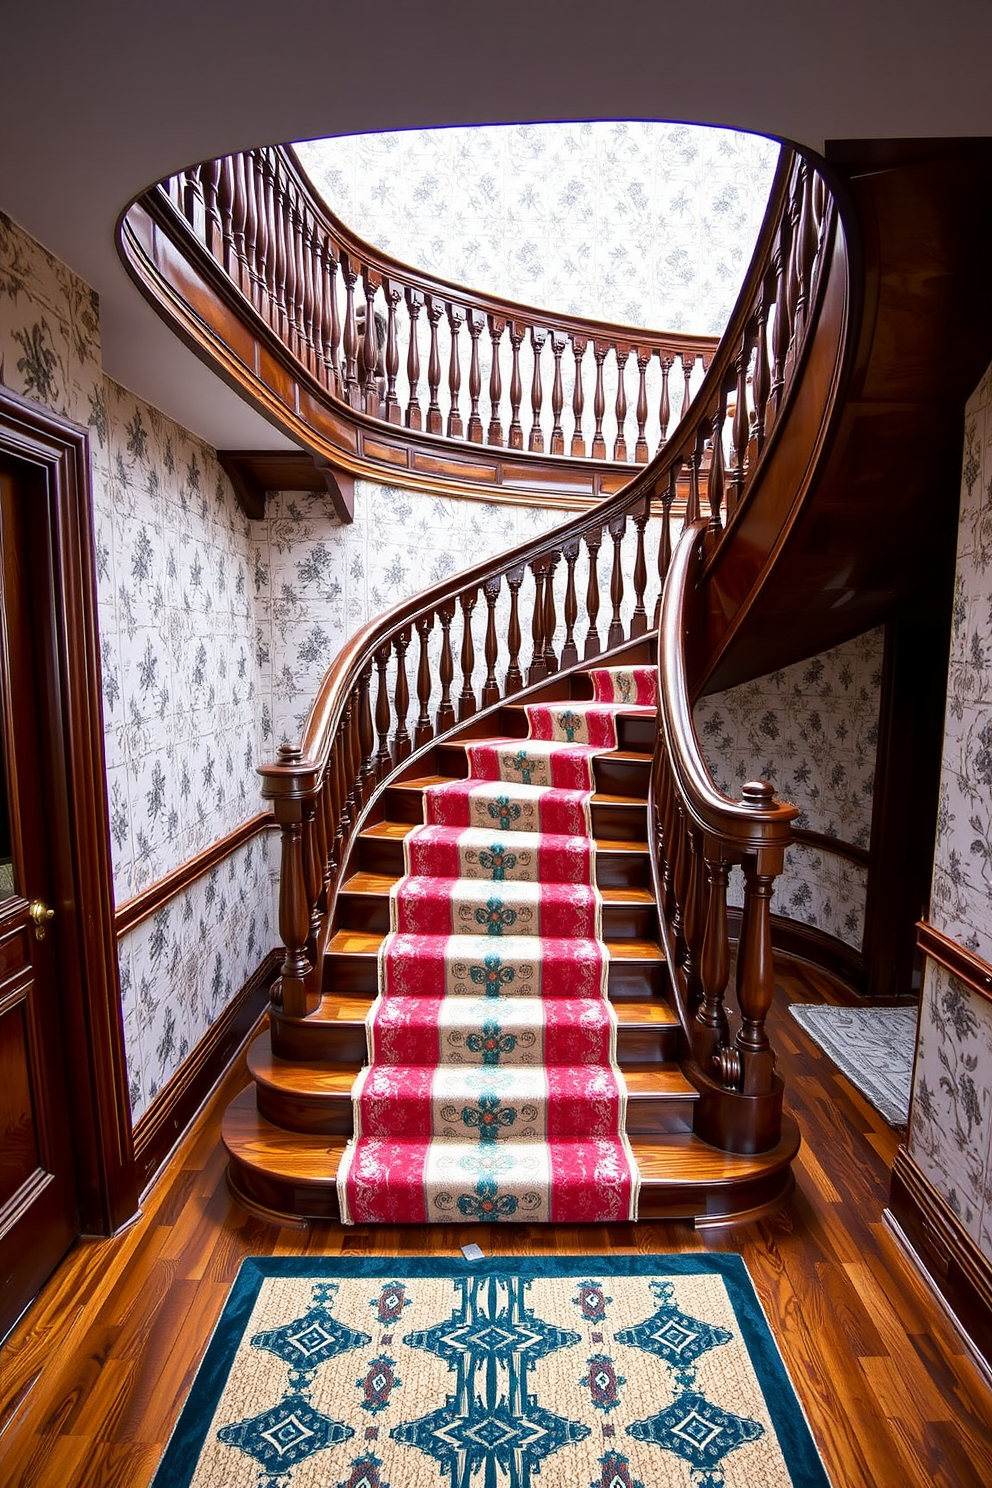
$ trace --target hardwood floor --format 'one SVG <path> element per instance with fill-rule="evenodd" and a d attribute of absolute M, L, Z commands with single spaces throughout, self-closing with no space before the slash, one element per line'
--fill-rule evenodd
<path fill-rule="evenodd" d="M 243 1059 L 234 1067 L 144 1205 L 142 1219 L 112 1241 L 80 1241 L 0 1352 L 0 1482 L 7 1488 L 147 1488 L 239 1263 L 250 1254 L 446 1253 L 474 1239 L 490 1254 L 739 1250 L 747 1263 L 836 1488 L 986 1488 L 992 1480 L 992 1392 L 953 1329 L 881 1220 L 898 1137 L 787 1015 L 787 1001 L 833 998 L 836 990 L 823 975 L 783 958 L 770 1031 L 787 1085 L 787 1103 L 803 1132 L 791 1210 L 746 1227 L 697 1230 L 682 1222 L 596 1227 L 467 1226 L 353 1229 L 327 1224 L 279 1230 L 241 1212 L 227 1194 L 219 1135 L 220 1113 L 247 1078 Z M 586 1488 L 556 1483 L 551 1471 L 546 1488 Z"/>

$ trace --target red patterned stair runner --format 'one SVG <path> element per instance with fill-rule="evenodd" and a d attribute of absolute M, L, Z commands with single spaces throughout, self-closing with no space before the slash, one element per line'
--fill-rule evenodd
<path fill-rule="evenodd" d="M 637 1218 L 638 1174 L 624 1130 L 626 1088 L 616 1062 L 616 1014 L 607 999 L 608 952 L 602 937 L 590 808 L 595 753 L 616 748 L 616 714 L 656 708 L 655 673 L 651 668 L 593 670 L 594 701 L 527 705 L 529 738 L 469 743 L 470 776 L 425 790 L 425 822 L 405 838 L 405 873 L 391 894 L 391 928 L 379 955 L 379 994 L 367 1020 L 369 1060 L 353 1087 L 355 1135 L 345 1151 L 336 1182 L 344 1222 L 494 1221 L 603 1222 Z"/>

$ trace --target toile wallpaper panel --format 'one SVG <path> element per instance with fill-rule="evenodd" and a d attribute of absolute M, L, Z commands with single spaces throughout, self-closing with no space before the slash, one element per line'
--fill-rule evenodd
<path fill-rule="evenodd" d="M 867 850 L 869 845 L 880 703 L 884 632 L 880 627 L 825 653 L 737 687 L 699 699 L 694 709 L 695 725 L 710 772 L 721 791 L 737 798 L 745 781 L 756 778 L 770 780 L 779 799 L 790 801 L 801 809 L 795 825 Z M 772 911 L 828 932 L 855 949 L 861 949 L 868 875 L 861 866 L 824 848 L 797 844 L 787 851 L 785 870 L 776 882 Z M 732 875 L 732 903 L 741 903 L 741 875 Z"/>

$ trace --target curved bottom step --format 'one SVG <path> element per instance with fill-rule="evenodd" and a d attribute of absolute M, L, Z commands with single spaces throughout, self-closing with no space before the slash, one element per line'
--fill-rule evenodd
<path fill-rule="evenodd" d="M 631 1138 L 631 1147 L 641 1173 L 639 1216 L 641 1220 L 692 1219 L 699 1226 L 750 1221 L 783 1205 L 793 1187 L 791 1164 L 800 1146 L 800 1135 L 794 1120 L 784 1117 L 782 1141 L 767 1153 L 743 1156 L 718 1151 L 690 1133 L 669 1133 L 662 1142 Z M 258 1112 L 254 1085 L 247 1087 L 228 1107 L 221 1132 L 230 1157 L 228 1180 L 232 1194 L 244 1208 L 271 1222 L 310 1220 L 340 1221 L 335 1176 L 347 1140 L 343 1137 L 304 1136 L 273 1125 Z"/>

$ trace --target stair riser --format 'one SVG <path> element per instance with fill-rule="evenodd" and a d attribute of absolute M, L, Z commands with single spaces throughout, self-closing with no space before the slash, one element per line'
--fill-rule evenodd
<path fill-rule="evenodd" d="M 595 788 L 598 792 L 646 800 L 649 780 L 650 759 L 615 759 L 604 753 L 593 758 Z M 466 778 L 468 774 L 468 758 L 463 744 L 438 745 L 436 756 L 438 773 L 453 778 Z"/>
<path fill-rule="evenodd" d="M 651 878 L 647 853 L 602 851 L 596 854 L 596 882 L 600 888 L 647 887 Z M 364 836 L 360 839 L 356 871 L 399 876 L 405 872 L 403 840 Z"/>
<path fill-rule="evenodd" d="M 658 933 L 655 908 L 650 904 L 614 904 L 604 903 L 602 915 L 602 935 L 606 941 L 643 940 L 656 940 Z M 389 901 L 385 895 L 354 893 L 343 891 L 338 896 L 339 925 L 357 932 L 386 934 L 389 930 Z"/>
<path fill-rule="evenodd" d="M 663 962 L 625 962 L 612 959 L 608 968 L 608 993 L 612 1001 L 648 1001 L 655 998 L 663 1000 L 669 986 Z M 378 989 L 376 958 L 372 955 L 332 953 L 325 958 L 323 989 L 340 997 L 361 996 L 375 997 Z"/>
<path fill-rule="evenodd" d="M 350 1137 L 353 1132 L 353 1106 L 349 1097 L 338 1094 L 309 1096 L 297 1092 L 292 1095 L 259 1082 L 257 1089 L 258 1110 L 265 1118 L 281 1128 L 302 1133 L 332 1137 Z M 627 1103 L 626 1129 L 629 1136 L 647 1137 L 691 1130 L 693 1101 L 681 1097 L 645 1096 L 629 1095 Z"/>
<path fill-rule="evenodd" d="M 617 721 L 617 748 L 626 751 L 652 753 L 654 748 L 656 725 L 656 718 L 633 715 L 619 715 Z M 501 709 L 497 722 L 491 728 L 491 733 L 520 738 L 528 736 L 528 722 L 523 707 L 508 706 Z"/>
<path fill-rule="evenodd" d="M 276 1056 L 291 1062 L 330 1063 L 358 1067 L 366 1061 L 367 1045 L 364 1023 L 327 1024 L 318 1022 L 298 1022 L 273 1015 L 271 1021 L 272 1050 Z M 656 1064 L 675 1061 L 678 1051 L 678 1029 L 674 1027 L 648 1030 L 620 1025 L 617 1037 L 617 1059 L 620 1066 Z M 640 1001 L 647 1000 L 642 988 Z M 374 996 L 374 987 L 367 995 Z"/>
<path fill-rule="evenodd" d="M 645 806 L 640 801 L 629 804 L 603 803 L 593 802 L 591 809 L 592 831 L 594 837 L 622 842 L 644 842 L 647 835 Z M 382 819 L 413 825 L 424 824 L 423 796 L 421 790 L 405 787 L 391 787 L 385 792 Z"/>

